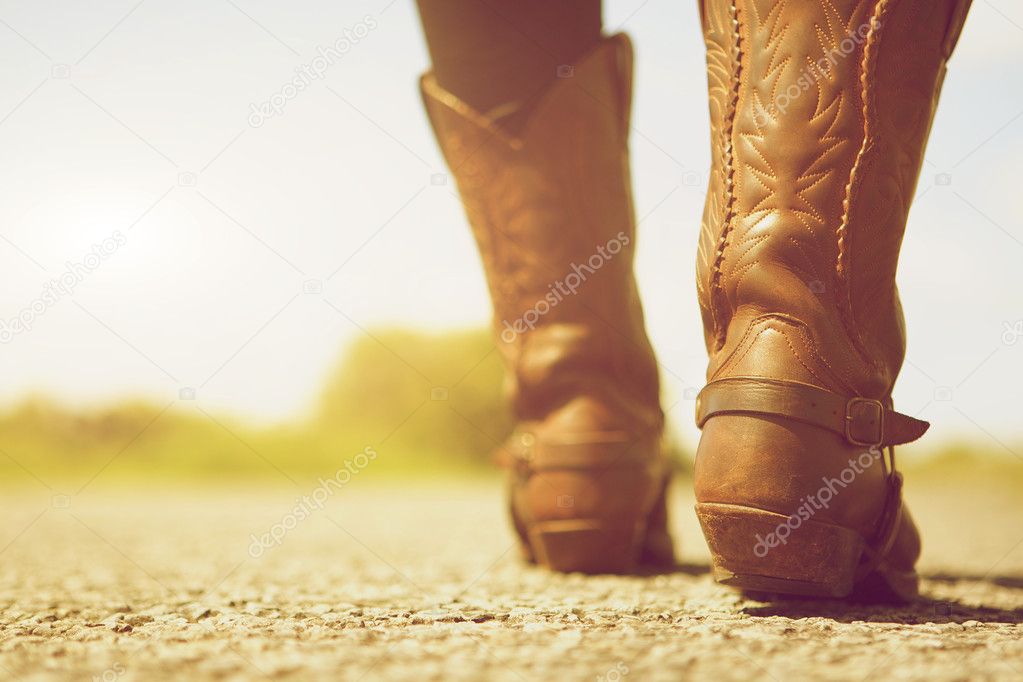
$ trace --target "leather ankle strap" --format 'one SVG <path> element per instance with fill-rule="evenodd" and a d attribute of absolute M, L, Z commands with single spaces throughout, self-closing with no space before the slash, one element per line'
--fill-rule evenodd
<path fill-rule="evenodd" d="M 843 396 L 822 388 L 798 382 L 756 377 L 736 377 L 712 381 L 698 394 L 696 407 L 697 424 L 701 429 L 710 417 L 725 414 L 746 414 L 782 416 L 830 430 L 842 436 L 852 445 L 878 448 L 911 442 L 921 437 L 929 427 L 929 423 L 897 412 L 890 408 L 890 400 Z"/>
<path fill-rule="evenodd" d="M 615 468 L 639 468 L 659 465 L 659 432 L 636 434 L 623 431 L 613 431 L 551 435 L 541 438 L 532 432 L 519 430 L 512 434 L 495 455 L 498 465 L 525 473 L 548 470 L 599 470 Z"/>

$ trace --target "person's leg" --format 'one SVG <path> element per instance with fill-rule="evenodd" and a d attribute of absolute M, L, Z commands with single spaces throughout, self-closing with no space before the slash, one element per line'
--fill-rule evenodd
<path fill-rule="evenodd" d="M 596 45 L 601 37 L 601 0 L 416 0 L 437 84 L 512 132 L 518 132 L 528 117 L 531 104 L 556 79 L 559 66 L 570 65 Z"/>
<path fill-rule="evenodd" d="M 901 502 L 901 482 L 890 447 L 920 438 L 928 424 L 893 410 L 891 392 L 905 355 L 905 328 L 895 278 L 899 251 L 945 69 L 965 17 L 970 0 L 889 0 L 771 3 L 748 0 L 702 0 L 701 9 L 706 42 L 712 130 L 713 162 L 699 249 L 699 295 L 709 356 L 708 383 L 697 400 L 698 422 L 703 428 L 695 469 L 697 507 L 719 580 L 746 589 L 774 593 L 842 597 L 854 590 L 874 596 L 913 598 L 918 588 L 914 565 L 921 549 L 916 528 Z"/>
<path fill-rule="evenodd" d="M 669 470 L 660 442 L 663 425 L 656 361 L 647 337 L 633 271 L 635 224 L 629 176 L 627 135 L 631 96 L 631 44 L 624 34 L 600 39 L 598 2 L 515 1 L 500 4 L 464 3 L 421 2 L 436 67 L 421 80 L 424 104 L 459 191 L 480 250 L 494 308 L 495 343 L 505 361 L 508 392 L 518 427 L 499 452 L 509 470 L 512 517 L 526 556 L 559 571 L 620 572 L 631 570 L 637 562 L 665 564 L 674 561 L 663 497 Z M 582 28 L 569 21 L 570 8 L 578 9 Z M 572 72 L 557 73 L 560 64 L 572 64 Z"/>

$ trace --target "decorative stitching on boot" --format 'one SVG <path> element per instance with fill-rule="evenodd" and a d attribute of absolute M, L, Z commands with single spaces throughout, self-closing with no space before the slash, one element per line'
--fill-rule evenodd
<path fill-rule="evenodd" d="M 795 359 L 808 373 L 817 378 L 820 386 L 845 394 L 856 395 L 854 388 L 841 371 L 821 355 L 806 324 L 799 320 L 785 315 L 772 313 L 759 316 L 750 321 L 744 333 L 731 353 L 715 371 L 711 380 L 722 378 L 733 366 L 737 364 L 749 353 L 757 339 L 763 331 L 771 330 L 780 334 L 792 352 Z M 786 332 L 786 328 L 791 328 L 799 338 L 803 350 L 816 365 L 817 370 L 807 364 L 799 350 L 793 345 Z M 827 376 L 822 376 L 821 372 L 825 372 Z M 760 326 L 767 323 L 766 327 Z"/>
<path fill-rule="evenodd" d="M 733 50 L 734 66 L 732 75 L 733 85 L 725 118 L 722 134 L 725 138 L 723 148 L 724 155 L 725 197 L 724 215 L 711 276 L 710 307 L 716 338 L 716 349 L 720 350 L 724 346 L 726 330 L 720 320 L 718 312 L 719 299 L 724 293 L 721 283 L 721 269 L 729 235 L 735 215 L 734 160 L 733 133 L 740 92 L 742 45 L 737 6 L 734 0 L 730 5 L 730 18 L 733 30 Z"/>
<path fill-rule="evenodd" d="M 852 211 L 854 196 L 860 184 L 860 171 L 868 151 L 875 142 L 872 121 L 876 108 L 872 84 L 877 63 L 876 50 L 881 21 L 890 6 L 889 0 L 877 0 L 870 18 L 870 25 L 864 46 L 860 72 L 863 130 L 863 139 L 851 168 L 843 202 L 842 218 L 836 232 L 837 238 L 836 277 L 839 289 L 839 304 L 840 314 L 855 348 L 875 368 L 879 362 L 870 356 L 854 318 L 850 277 L 849 223 Z"/>

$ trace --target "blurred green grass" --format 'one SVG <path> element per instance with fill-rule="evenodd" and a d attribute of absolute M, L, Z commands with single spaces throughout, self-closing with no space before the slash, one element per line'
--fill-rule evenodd
<path fill-rule="evenodd" d="M 352 466 L 356 456 L 370 449 L 376 455 L 356 473 L 361 478 L 454 476 L 486 476 L 495 472 L 490 453 L 506 438 L 514 425 L 502 395 L 503 368 L 487 330 L 477 329 L 431 334 L 400 329 L 377 329 L 348 348 L 326 380 L 314 413 L 293 422 L 269 426 L 243 421 L 204 407 L 201 400 L 176 400 L 169 405 L 137 400 L 86 409 L 72 408 L 41 396 L 30 398 L 0 414 L 0 486 L 14 486 L 33 482 L 60 482 L 79 487 L 96 482 L 208 482 L 220 484 L 233 480 L 312 481 Z M 902 460 L 905 470 L 921 469 L 939 475 L 999 476 L 1023 482 L 1023 461 L 967 443 L 946 445 Z M 677 446 L 669 446 L 683 476 L 689 472 L 690 456 Z"/>
<path fill-rule="evenodd" d="M 368 447 L 378 454 L 360 475 L 371 477 L 382 475 L 479 474 L 491 471 L 490 452 L 511 432 L 511 417 L 501 397 L 502 367 L 487 331 L 474 329 L 434 335 L 398 329 L 381 329 L 353 344 L 327 376 L 314 413 L 290 423 L 268 426 L 237 419 L 204 406 L 201 400 L 176 400 L 169 406 L 139 399 L 87 409 L 74 409 L 42 396 L 30 398 L 0 414 L 0 479 L 6 483 L 38 479 L 85 482 L 98 473 L 104 480 L 278 478 L 300 479 L 330 475 Z"/>

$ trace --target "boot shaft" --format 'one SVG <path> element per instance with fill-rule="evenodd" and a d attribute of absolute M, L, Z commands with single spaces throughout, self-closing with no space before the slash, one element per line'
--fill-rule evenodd
<path fill-rule="evenodd" d="M 564 67 L 559 78 L 538 101 L 520 137 L 509 135 L 494 121 L 440 88 L 428 73 L 421 82 L 424 101 L 444 156 L 453 174 L 481 254 L 493 303 L 496 340 L 508 366 L 509 389 L 517 415 L 524 419 L 539 419 L 580 393 L 598 393 L 600 399 L 630 412 L 637 403 L 645 421 L 659 421 L 657 370 L 645 331 L 633 273 L 635 230 L 629 173 L 627 140 L 631 94 L 631 46 L 624 34 L 607 39 L 573 67 Z"/>
<path fill-rule="evenodd" d="M 765 335 L 764 346 L 794 345 L 783 364 L 814 364 L 798 379 L 857 395 L 887 396 L 901 365 L 906 341 L 895 279 L 898 254 L 944 72 L 970 0 L 838 0 L 826 3 L 755 0 L 705 0 L 700 6 L 706 43 L 712 134 L 712 175 L 702 225 L 698 264 L 698 287 L 710 360 L 709 378 L 728 371 L 737 351 L 768 327 L 784 332 Z M 780 353 L 744 350 L 771 374 L 771 359 Z"/>

